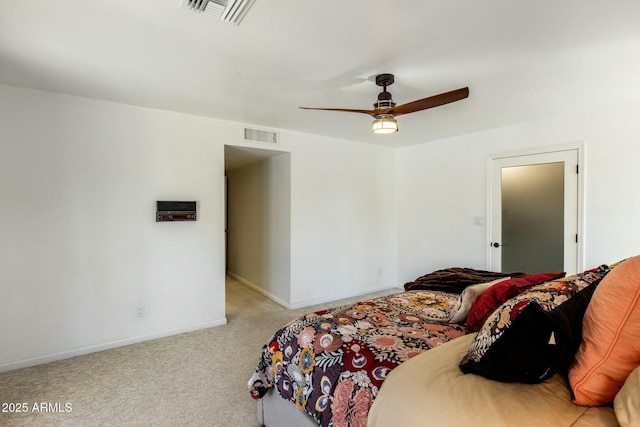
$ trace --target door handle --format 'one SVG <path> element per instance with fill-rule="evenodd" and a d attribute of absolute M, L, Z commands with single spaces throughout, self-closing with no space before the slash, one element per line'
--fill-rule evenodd
<path fill-rule="evenodd" d="M 499 243 L 495 242 L 493 243 L 491 243 L 490 246 L 494 246 L 492 247 L 497 248 L 501 246 Z"/>

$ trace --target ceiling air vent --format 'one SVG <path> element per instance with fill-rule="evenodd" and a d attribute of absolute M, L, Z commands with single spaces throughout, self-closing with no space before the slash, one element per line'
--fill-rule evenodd
<path fill-rule="evenodd" d="M 274 131 L 260 130 L 261 129 L 244 128 L 244 141 L 265 143 L 277 145 L 279 142 L 278 133 Z"/>
<path fill-rule="evenodd" d="M 242 20 L 254 2 L 254 0 L 181 0 L 180 7 L 185 9 L 203 13 L 208 16 L 216 19 L 239 25 Z"/>

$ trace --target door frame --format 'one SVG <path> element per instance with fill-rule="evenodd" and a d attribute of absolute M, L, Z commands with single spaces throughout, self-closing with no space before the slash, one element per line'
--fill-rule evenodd
<path fill-rule="evenodd" d="M 534 148 L 509 152 L 498 153 L 492 154 L 487 157 L 487 199 L 486 256 L 487 269 L 491 269 L 493 252 L 491 247 L 493 230 L 493 201 L 495 196 L 492 183 L 494 178 L 492 165 L 494 161 L 514 157 L 520 157 L 544 154 L 550 154 L 569 151 L 577 151 L 578 170 L 577 179 L 577 209 L 576 228 L 578 237 L 576 251 L 576 271 L 567 271 L 567 274 L 574 274 L 584 270 L 584 250 L 586 238 L 585 234 L 584 223 L 585 189 L 585 147 L 583 142 L 572 143 Z"/>

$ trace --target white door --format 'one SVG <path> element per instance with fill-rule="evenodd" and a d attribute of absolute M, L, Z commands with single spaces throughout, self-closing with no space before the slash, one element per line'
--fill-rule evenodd
<path fill-rule="evenodd" d="M 489 251 L 490 267 L 492 271 L 538 273 L 542 272 L 565 271 L 569 274 L 575 274 L 579 266 L 578 205 L 578 149 L 509 157 L 497 157 L 490 160 L 490 244 Z"/>

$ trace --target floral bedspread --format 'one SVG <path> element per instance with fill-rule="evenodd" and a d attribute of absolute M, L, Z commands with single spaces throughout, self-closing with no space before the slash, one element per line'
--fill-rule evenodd
<path fill-rule="evenodd" d="M 323 427 L 366 426 L 368 411 L 382 383 L 391 370 L 410 358 L 425 351 L 469 332 L 464 326 L 447 323 L 457 308 L 459 295 L 436 291 L 418 290 L 387 296 L 308 314 L 296 319 L 278 331 L 263 348 L 256 371 L 248 382 L 252 398 L 258 399 L 265 395 L 269 388 L 276 387 L 279 394 L 313 417 Z"/>

